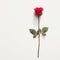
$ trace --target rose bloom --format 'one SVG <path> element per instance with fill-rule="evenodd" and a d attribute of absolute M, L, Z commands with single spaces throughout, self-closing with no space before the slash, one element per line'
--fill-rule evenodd
<path fill-rule="evenodd" d="M 41 7 L 36 7 L 35 9 L 34 7 L 35 15 L 40 16 L 42 15 L 43 8 Z"/>

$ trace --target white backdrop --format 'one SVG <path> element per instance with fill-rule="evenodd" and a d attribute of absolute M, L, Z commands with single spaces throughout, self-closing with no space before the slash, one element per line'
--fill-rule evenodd
<path fill-rule="evenodd" d="M 60 9 L 59 4 L 60 6 L 60 0 L 0 0 L 0 60 L 55 60 L 60 60 L 60 26 L 59 28 L 60 24 Z M 37 28 L 37 23 L 36 19 L 33 15 L 34 10 L 32 10 L 36 7 L 40 7 L 39 6 L 44 8 L 44 10 L 43 14 L 41 18 L 41 27 L 46 26 L 50 27 L 49 28 L 48 33 L 47 31 L 47 35 L 46 37 L 42 37 L 41 35 L 41 40 L 40 44 L 41 42 L 40 46 L 41 44 L 40 51 L 40 58 L 38 59 L 37 56 L 37 38 L 35 39 L 33 39 L 31 34 L 30 33 L 28 29 L 33 28 L 37 29 L 35 28 Z"/>

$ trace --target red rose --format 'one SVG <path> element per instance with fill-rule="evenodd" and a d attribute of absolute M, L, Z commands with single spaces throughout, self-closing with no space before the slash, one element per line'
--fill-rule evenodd
<path fill-rule="evenodd" d="M 42 15 L 43 8 L 41 7 L 37 7 L 33 10 L 35 11 L 35 15 L 40 16 Z"/>

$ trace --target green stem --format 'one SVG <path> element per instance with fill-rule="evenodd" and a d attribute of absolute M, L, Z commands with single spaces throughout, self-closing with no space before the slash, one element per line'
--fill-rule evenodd
<path fill-rule="evenodd" d="M 38 57 L 39 59 L 39 55 L 40 45 L 40 34 L 39 32 L 38 39 Z M 38 16 L 38 31 L 40 27 L 40 21 Z"/>

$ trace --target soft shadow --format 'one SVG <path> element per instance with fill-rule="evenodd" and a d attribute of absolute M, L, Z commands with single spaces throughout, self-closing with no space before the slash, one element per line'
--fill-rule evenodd
<path fill-rule="evenodd" d="M 38 25 L 38 21 L 37 16 L 33 15 L 33 27 L 37 29 Z"/>

